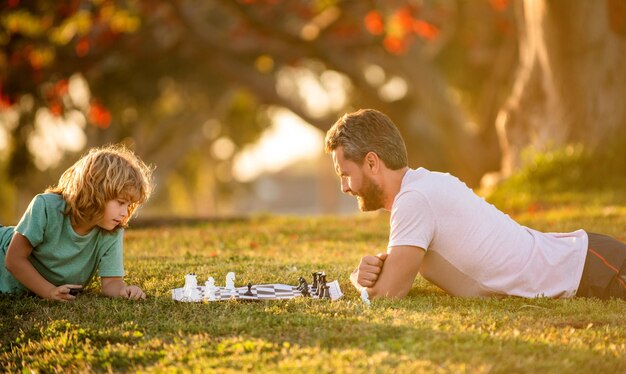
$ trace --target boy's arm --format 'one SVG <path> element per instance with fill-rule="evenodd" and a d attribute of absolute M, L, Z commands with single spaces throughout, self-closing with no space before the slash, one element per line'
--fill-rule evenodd
<path fill-rule="evenodd" d="M 7 269 L 16 279 L 30 290 L 42 298 L 63 301 L 72 300 L 76 297 L 70 294 L 70 288 L 82 288 L 82 285 L 73 285 L 69 284 L 58 286 L 58 287 L 47 281 L 33 266 L 28 258 L 33 251 L 33 247 L 28 239 L 20 233 L 15 232 L 8 247 L 5 258 L 5 264 Z"/>
<path fill-rule="evenodd" d="M 102 291 L 103 294 L 110 297 L 121 297 L 135 300 L 140 299 L 145 299 L 146 297 L 145 293 L 138 286 L 132 285 L 126 285 L 122 278 L 123 277 L 101 277 Z"/>
<path fill-rule="evenodd" d="M 367 261 L 364 256 L 356 272 L 351 277 L 352 282 L 358 290 L 366 286 L 369 298 L 382 297 L 403 297 L 407 295 L 418 272 L 425 254 L 425 250 L 421 248 L 413 246 L 396 246 L 389 249 L 386 257 L 382 256 L 377 256 L 380 260 L 377 274 L 376 266 L 376 261 Z M 369 280 L 374 277 L 373 281 Z"/>

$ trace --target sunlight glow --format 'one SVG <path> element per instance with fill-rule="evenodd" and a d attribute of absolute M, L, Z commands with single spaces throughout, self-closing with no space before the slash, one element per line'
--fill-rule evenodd
<path fill-rule="evenodd" d="M 82 110 L 86 110 L 89 106 L 91 95 L 88 83 L 81 74 L 75 74 L 70 77 L 68 85 L 68 93 L 74 105 Z"/>
<path fill-rule="evenodd" d="M 0 111 L 0 157 L 4 157 L 8 151 L 9 144 L 10 132 L 17 126 L 19 118 L 19 114 L 18 110 L 16 106 L 13 106 Z"/>
<path fill-rule="evenodd" d="M 408 87 L 407 83 L 404 79 L 397 76 L 394 76 L 379 89 L 379 95 L 382 100 L 389 102 L 397 101 L 405 97 L 408 91 Z"/>
<path fill-rule="evenodd" d="M 76 152 L 84 148 L 86 144 L 87 140 L 84 128 L 86 124 L 86 120 L 84 116 L 81 112 L 75 110 L 67 113 L 62 117 L 53 115 L 47 108 L 41 108 L 36 112 L 34 130 L 32 135 L 28 140 L 28 147 L 31 153 L 34 157 L 35 164 L 38 169 L 43 170 L 56 166 L 61 160 L 65 151 Z"/>
<path fill-rule="evenodd" d="M 385 80 L 386 76 L 384 69 L 379 66 L 380 65 L 370 64 L 365 67 L 363 71 L 365 79 L 370 85 L 375 86 L 379 86 L 383 84 Z"/>
<path fill-rule="evenodd" d="M 332 111 L 338 110 L 345 106 L 347 98 L 347 92 L 350 86 L 349 81 L 346 77 L 336 71 L 328 70 L 321 73 L 319 77 L 313 72 L 307 69 L 301 68 L 284 68 L 279 72 L 276 89 L 282 97 L 289 98 L 297 97 L 304 102 L 307 113 L 316 117 L 321 117 Z"/>
<path fill-rule="evenodd" d="M 282 109 L 276 109 L 271 115 L 273 124 L 263 135 L 258 142 L 245 148 L 242 152 L 235 157 L 233 172 L 235 179 L 244 182 L 250 181 L 266 172 L 276 172 L 296 161 L 318 157 L 323 151 L 323 135 L 321 131 L 311 126 L 289 111 Z"/>
<path fill-rule="evenodd" d="M 225 160 L 231 157 L 235 151 L 236 147 L 234 143 L 230 138 L 226 137 L 220 137 L 214 141 L 211 147 L 211 151 L 215 158 L 221 160 Z"/>

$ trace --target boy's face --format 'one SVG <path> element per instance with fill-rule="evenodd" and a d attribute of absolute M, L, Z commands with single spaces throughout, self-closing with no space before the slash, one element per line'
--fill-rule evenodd
<path fill-rule="evenodd" d="M 105 209 L 103 217 L 95 224 L 105 230 L 110 231 L 114 229 L 124 221 L 128 215 L 128 211 L 130 203 L 130 201 L 121 198 L 117 199 L 109 200 L 105 205 Z"/>

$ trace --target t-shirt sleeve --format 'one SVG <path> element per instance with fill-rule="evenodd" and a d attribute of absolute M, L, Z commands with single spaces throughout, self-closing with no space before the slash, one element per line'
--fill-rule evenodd
<path fill-rule="evenodd" d="M 109 240 L 107 240 L 99 262 L 98 269 L 98 273 L 100 277 L 119 277 L 125 275 L 123 263 L 123 231 L 121 229 L 110 235 L 107 235 Z"/>
<path fill-rule="evenodd" d="M 388 247 L 401 246 L 415 246 L 427 250 L 434 237 L 435 229 L 435 217 L 429 204 L 425 197 L 420 193 L 416 191 L 406 191 L 397 196 L 392 209 L 390 221 L 390 234 Z"/>
<path fill-rule="evenodd" d="M 27 209 L 15 229 L 15 231 L 26 237 L 32 246 L 36 247 L 43 242 L 44 234 L 48 218 L 46 208 L 46 200 L 41 196 L 37 194 L 31 201 Z"/>

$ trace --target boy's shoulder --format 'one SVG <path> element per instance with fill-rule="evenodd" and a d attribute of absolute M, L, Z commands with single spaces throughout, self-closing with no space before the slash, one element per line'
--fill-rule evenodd
<path fill-rule="evenodd" d="M 59 211 L 63 212 L 65 210 L 66 204 L 61 195 L 54 193 L 49 193 L 47 192 L 36 195 L 31 203 L 33 209 L 42 209 L 48 211 Z"/>
<path fill-rule="evenodd" d="M 44 199 L 42 200 L 46 202 L 46 204 L 57 205 L 65 205 L 65 201 L 63 200 L 62 196 L 56 193 L 46 192 L 45 193 L 41 193 L 35 196 L 35 198 Z"/>

